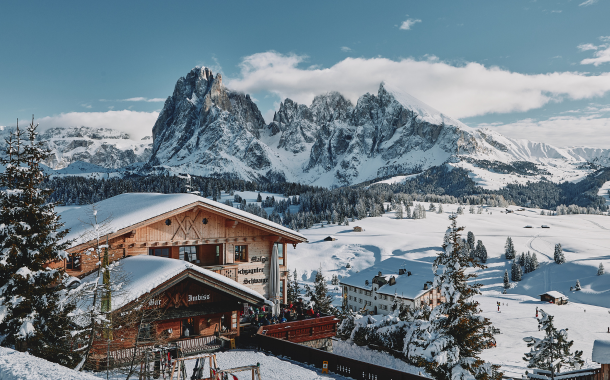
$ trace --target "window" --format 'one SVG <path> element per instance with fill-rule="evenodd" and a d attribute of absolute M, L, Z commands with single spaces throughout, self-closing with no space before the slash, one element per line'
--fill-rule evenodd
<path fill-rule="evenodd" d="M 80 270 L 81 264 L 80 255 L 76 254 L 70 254 L 67 259 L 66 262 L 66 269 L 69 270 Z"/>
<path fill-rule="evenodd" d="M 363 293 L 362 289 L 359 289 L 359 293 L 362 294 Z"/>
<path fill-rule="evenodd" d="M 283 303 L 284 295 L 285 284 L 285 280 L 280 280 L 280 288 L 279 295 L 281 299 L 281 303 Z"/>
<path fill-rule="evenodd" d="M 248 261 L 247 252 L 247 246 L 245 245 L 236 245 L 235 248 L 235 262 L 246 262 Z"/>
<path fill-rule="evenodd" d="M 195 262 L 197 261 L 197 257 L 196 246 L 182 246 L 180 247 L 179 248 L 179 259 L 182 260 L 190 262 Z"/>
<path fill-rule="evenodd" d="M 362 299 L 360 297 L 359 302 L 360 303 L 362 303 Z"/>
<path fill-rule="evenodd" d="M 169 257 L 169 248 L 150 248 L 149 251 L 149 255 L 163 257 Z"/>
<path fill-rule="evenodd" d="M 193 318 L 190 318 L 182 320 L 181 329 L 181 336 L 183 337 L 187 337 L 195 335 L 194 327 Z"/>
<path fill-rule="evenodd" d="M 275 243 L 276 248 L 277 246 L 278 252 L 278 259 L 279 265 L 285 265 L 284 258 L 284 244 L 282 243 Z"/>
<path fill-rule="evenodd" d="M 151 325 L 148 323 L 141 323 L 140 328 L 138 336 L 138 340 L 142 341 L 146 341 L 151 339 Z"/>

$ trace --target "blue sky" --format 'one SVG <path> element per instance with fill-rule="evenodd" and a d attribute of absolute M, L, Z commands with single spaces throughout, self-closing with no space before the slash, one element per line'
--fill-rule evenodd
<path fill-rule="evenodd" d="M 491 127 L 509 136 L 566 145 L 586 145 L 610 148 L 610 0 L 576 0 L 572 1 L 394 1 L 374 2 L 352 1 L 289 2 L 271 1 L 122 1 L 84 2 L 53 1 L 1 2 L 0 13 L 0 125 L 14 126 L 16 118 L 27 120 L 34 114 L 43 127 L 66 125 L 108 126 L 124 130 L 139 138 L 149 133 L 165 98 L 171 94 L 176 80 L 196 65 L 205 65 L 222 74 L 226 86 L 252 94 L 267 119 L 286 96 L 308 105 L 314 95 L 336 89 L 355 101 L 360 94 L 376 91 L 382 80 L 397 84 L 417 98 L 471 126 Z"/>

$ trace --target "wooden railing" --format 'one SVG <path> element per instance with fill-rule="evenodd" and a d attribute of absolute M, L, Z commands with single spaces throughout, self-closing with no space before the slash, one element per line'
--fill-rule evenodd
<path fill-rule="evenodd" d="M 602 368 L 590 368 L 588 369 L 583 369 L 579 370 L 555 373 L 553 377 L 556 380 L 602 380 Z M 528 379 L 543 380 L 547 380 L 551 379 L 551 372 L 546 370 L 534 369 L 532 373 L 527 374 Z"/>
<path fill-rule="evenodd" d="M 217 265 L 213 266 L 202 266 L 203 268 L 222 275 L 235 281 L 237 281 L 237 273 L 238 267 L 234 265 L 226 265 L 228 266 L 220 265 Z"/>
<path fill-rule="evenodd" d="M 337 323 L 340 321 L 333 316 L 327 316 L 325 317 L 315 318 L 298 321 L 287 322 L 273 325 L 263 326 L 259 328 L 258 334 L 264 335 L 297 343 L 314 340 L 332 337 L 336 335 Z"/>
<path fill-rule="evenodd" d="M 328 368 L 331 372 L 355 379 L 380 380 L 431 380 L 424 377 L 389 368 L 379 366 L 344 357 L 324 351 L 275 337 L 266 335 L 257 334 L 256 338 L 259 349 L 269 352 L 276 356 L 283 356 L 302 363 L 306 363 L 322 369 L 324 361 L 328 363 Z"/>
<path fill-rule="evenodd" d="M 137 347 L 108 351 L 109 361 L 106 357 L 106 352 L 100 352 L 93 360 L 97 362 L 97 367 L 104 366 L 108 362 L 112 368 L 130 363 L 135 354 L 135 362 L 138 363 L 143 359 L 146 351 L 153 348 L 153 344 L 142 344 Z M 175 343 L 182 351 L 182 355 L 191 355 L 215 350 L 220 348 L 220 342 L 216 336 L 203 336 L 179 340 L 169 343 Z"/>

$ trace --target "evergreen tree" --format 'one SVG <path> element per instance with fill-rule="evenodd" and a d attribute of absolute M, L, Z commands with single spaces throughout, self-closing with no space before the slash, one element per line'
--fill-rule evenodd
<path fill-rule="evenodd" d="M 530 253 L 529 250 L 526 256 L 525 255 L 524 273 L 529 273 L 533 271 L 534 271 L 534 269 L 532 263 L 532 258 Z"/>
<path fill-rule="evenodd" d="M 508 237 L 506 241 L 505 248 L 505 256 L 506 260 L 513 260 L 515 257 L 515 249 L 511 237 Z"/>
<path fill-rule="evenodd" d="M 413 218 L 410 207 L 407 203 L 406 210 L 406 217 L 407 219 L 411 219 Z"/>
<path fill-rule="evenodd" d="M 396 219 L 403 219 L 403 209 L 402 204 L 398 204 L 397 207 L 395 215 Z"/>
<path fill-rule="evenodd" d="M 505 290 L 510 288 L 510 284 L 508 272 L 509 271 L 505 270 L 504 278 L 503 280 Z"/>
<path fill-rule="evenodd" d="M 525 266 L 525 258 L 526 258 L 524 253 L 522 251 L 522 253 L 518 258 L 520 267 L 521 266 Z"/>
<path fill-rule="evenodd" d="M 605 270 L 603 264 L 600 262 L 597 273 L 598 277 L 599 275 L 603 275 L 605 272 Z"/>
<path fill-rule="evenodd" d="M 528 368 L 536 368 L 553 372 L 551 377 L 554 377 L 555 372 L 559 372 L 563 366 L 574 367 L 577 363 L 579 366 L 584 363 L 581 357 L 583 352 L 581 351 L 569 352 L 574 342 L 568 340 L 567 329 L 558 331 L 553 324 L 553 316 L 546 314 L 541 308 L 539 311 L 541 315 L 538 321 L 540 328 L 546 333 L 543 339 L 531 336 L 523 339 L 530 348 L 530 352 L 526 353 L 523 359 L 528 362 Z"/>
<path fill-rule="evenodd" d="M 479 241 L 478 239 L 477 244 L 475 251 L 476 252 L 476 256 L 480 261 L 482 263 L 486 263 L 487 257 L 487 253 L 486 248 L 480 239 Z"/>
<path fill-rule="evenodd" d="M 62 268 L 48 268 L 47 264 L 64 260 L 67 256 L 66 250 L 70 243 L 61 241 L 69 231 L 59 231 L 63 225 L 55 211 L 55 204 L 46 202 L 53 189 L 43 187 L 45 175 L 40 165 L 50 156 L 49 151 L 43 148 L 43 142 L 36 141 L 36 127 L 32 121 L 27 130 L 27 142 L 22 140 L 22 132 L 19 128 L 7 138 L 6 157 L 1 160 L 6 169 L 0 175 L 0 184 L 4 189 L 0 193 L 0 309 L 3 316 L 0 320 L 0 336 L 4 336 L 2 346 L 14 346 L 19 350 L 26 350 L 34 355 L 72 368 L 80 358 L 70 351 L 68 332 L 71 328 L 68 315 L 74 309 L 74 305 L 64 302 L 66 290 L 64 285 L 67 277 Z"/>
<path fill-rule="evenodd" d="M 467 235 L 467 241 L 469 250 L 474 250 L 475 248 L 475 237 L 474 235 L 470 230 Z"/>
<path fill-rule="evenodd" d="M 314 284 L 314 290 L 309 285 L 305 285 L 306 292 L 306 296 L 315 304 L 315 309 L 325 314 L 333 314 L 334 308 L 332 305 L 332 298 L 328 294 L 328 290 L 326 282 L 322 272 L 322 268 L 320 267 L 317 272 L 315 277 Z"/>
<path fill-rule="evenodd" d="M 463 213 L 463 208 L 462 206 L 458 206 L 457 213 L 458 215 L 462 215 Z"/>
<path fill-rule="evenodd" d="M 531 257 L 532 267 L 533 269 L 531 270 L 535 270 L 539 268 L 539 264 L 537 258 L 536 253 L 534 252 Z"/>
<path fill-rule="evenodd" d="M 457 215 L 451 215 L 451 225 L 446 234 L 442 252 L 438 256 L 433 265 L 435 277 L 433 286 L 439 289 L 445 301 L 431 311 L 429 317 L 416 323 L 417 328 L 406 332 L 404 352 L 410 362 L 422 367 L 437 380 L 462 379 L 491 380 L 501 379 L 502 373 L 498 372 L 499 366 L 484 362 L 480 357 L 482 350 L 487 348 L 493 337 L 490 331 L 491 322 L 480 315 L 481 311 L 474 296 L 479 294 L 482 284 L 472 282 L 477 278 L 476 269 L 486 268 L 462 253 L 462 240 L 460 236 L 463 227 L 457 227 Z"/>
<path fill-rule="evenodd" d="M 299 293 L 298 275 L 296 269 L 295 269 L 292 275 L 289 273 L 288 274 L 287 297 L 287 301 L 290 305 L 290 303 L 295 303 L 298 301 Z"/>
<path fill-rule="evenodd" d="M 436 211 L 436 205 L 435 207 L 434 203 L 431 202 L 429 205 L 429 211 L 434 212 Z"/>
<path fill-rule="evenodd" d="M 565 263 L 565 257 L 563 253 L 561 244 L 559 243 L 555 245 L 554 256 L 554 260 L 557 264 L 561 264 Z"/>
<path fill-rule="evenodd" d="M 576 284 L 574 288 L 575 291 L 579 291 L 582 290 L 581 287 L 579 280 L 577 278 Z"/>
<path fill-rule="evenodd" d="M 511 280 L 515 282 L 520 281 L 521 281 L 522 277 L 522 272 L 521 267 L 517 262 L 515 259 L 512 264 L 511 271 Z"/>
<path fill-rule="evenodd" d="M 442 204 L 440 203 L 439 202 L 437 212 L 438 214 L 442 214 L 443 212 Z"/>

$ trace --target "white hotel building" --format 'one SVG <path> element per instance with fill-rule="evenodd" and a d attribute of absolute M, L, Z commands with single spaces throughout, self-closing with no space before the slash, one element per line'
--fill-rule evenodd
<path fill-rule="evenodd" d="M 441 302 L 440 292 L 432 287 L 433 276 L 431 263 L 402 259 L 404 258 L 392 257 L 342 279 L 339 284 L 343 287 L 343 296 L 347 298 L 348 307 L 353 310 L 359 310 L 363 309 L 370 314 L 381 314 L 386 315 L 391 313 L 395 299 L 414 308 L 427 304 L 433 308 Z"/>

